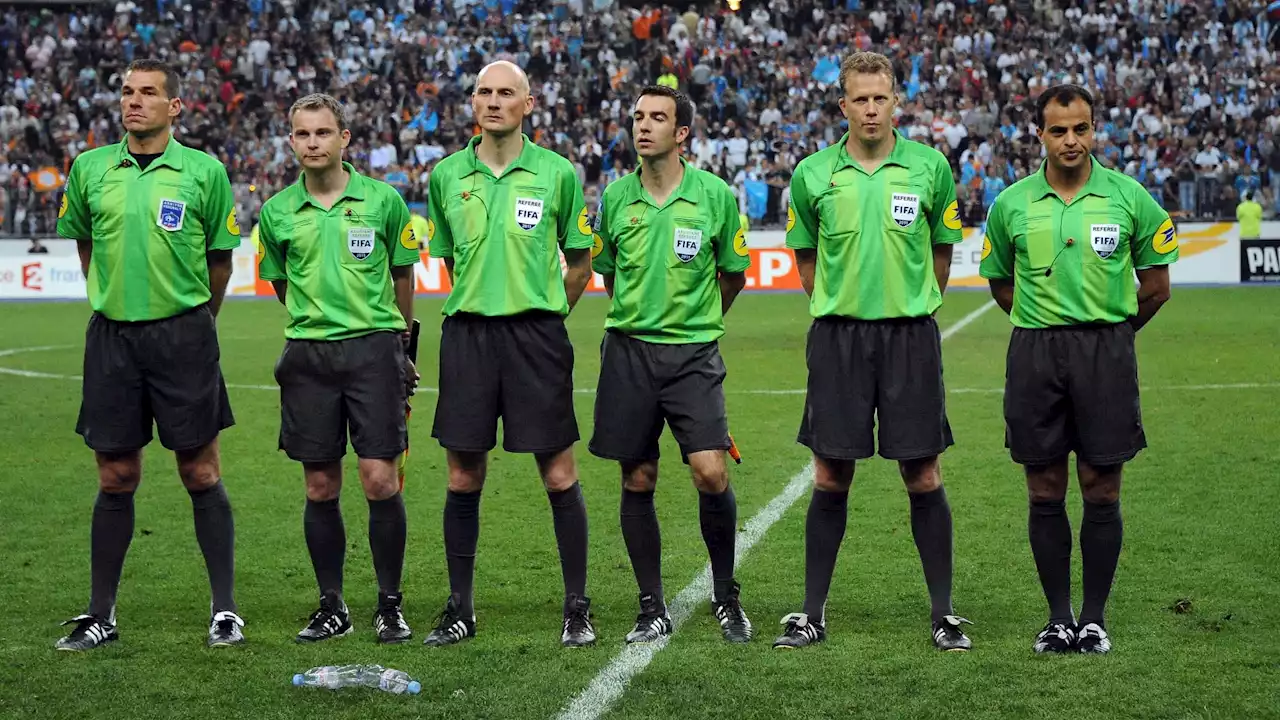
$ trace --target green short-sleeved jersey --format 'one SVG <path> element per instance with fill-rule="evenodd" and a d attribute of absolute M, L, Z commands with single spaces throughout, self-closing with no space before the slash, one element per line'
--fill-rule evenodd
<path fill-rule="evenodd" d="M 587 250 L 593 246 L 592 234 L 580 184 L 571 162 L 525 138 L 522 152 L 498 178 L 475 155 L 481 136 L 477 136 L 463 149 L 443 159 L 430 174 L 428 192 L 428 237 L 431 256 L 454 259 L 454 284 L 442 311 L 447 315 L 463 312 L 489 316 L 507 316 L 540 309 L 565 315 L 569 313 L 559 249 Z"/>
<path fill-rule="evenodd" d="M 1011 320 L 1018 327 L 1039 328 L 1090 323 L 1118 323 L 1138 314 L 1134 270 L 1176 262 L 1179 254 L 1176 231 L 1169 215 L 1139 183 L 1124 174 L 1104 167 L 1094 159 L 1089 180 L 1069 205 L 1063 202 L 1045 180 L 1044 167 L 1001 192 L 989 212 L 979 273 L 988 279 L 1013 280 L 1015 289 Z"/>
<path fill-rule="evenodd" d="M 57 227 L 59 236 L 93 242 L 86 289 L 92 309 L 115 321 L 144 321 L 168 318 L 206 303 L 212 298 L 206 256 L 207 250 L 234 250 L 241 240 L 230 182 L 224 166 L 210 154 L 183 146 L 171 137 L 162 154 L 142 170 L 129 153 L 126 141 L 89 150 L 75 158 L 63 193 Z"/>
<path fill-rule="evenodd" d="M 260 215 L 260 277 L 266 280 L 287 280 L 286 305 L 291 318 L 285 333 L 289 339 L 339 340 L 387 330 L 402 331 L 408 327 L 396 303 L 390 267 L 412 266 L 421 260 L 407 204 L 391 185 L 359 174 L 350 163 L 342 163 L 350 176 L 347 188 L 328 211 L 321 207 L 306 189 L 303 176 L 265 202 Z"/>
<path fill-rule="evenodd" d="M 751 264 L 735 196 L 721 178 L 688 165 L 681 159 L 684 175 L 681 183 L 661 207 L 641 185 L 641 169 L 610 184 L 604 192 L 595 221 L 597 236 L 592 252 L 594 271 L 614 277 L 613 297 L 605 328 L 616 329 L 644 341 L 659 343 L 704 343 L 716 340 L 725 333 L 717 272 L 743 273 Z"/>
<path fill-rule="evenodd" d="M 962 237 L 954 180 L 947 158 L 935 149 L 907 139 L 895 130 L 895 146 L 880 168 L 869 174 L 846 152 L 847 133 L 838 143 L 805 158 L 797 165 L 792 180 L 785 246 L 792 249 L 817 249 L 817 258 L 810 312 L 814 317 L 839 316 L 868 320 L 930 316 L 942 303 L 942 295 L 934 273 L 933 245 L 959 243 Z"/>

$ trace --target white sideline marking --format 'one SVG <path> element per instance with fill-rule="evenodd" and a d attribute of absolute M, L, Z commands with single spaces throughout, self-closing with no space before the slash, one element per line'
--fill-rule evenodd
<path fill-rule="evenodd" d="M 691 614 L 697 605 L 711 597 L 711 570 L 709 562 L 692 582 L 680 591 L 668 607 L 673 626 L 672 635 L 651 644 L 627 646 L 597 675 L 586 689 L 573 698 L 558 716 L 556 720 L 595 720 L 605 713 L 624 693 L 631 679 L 646 667 Z M 812 485 L 814 468 L 812 462 L 791 479 L 780 493 L 752 517 L 736 540 L 735 567 L 739 565 L 747 553 L 804 493 Z M 944 341 L 977 319 L 995 305 L 994 301 L 989 301 L 942 332 L 941 336 Z"/>
<path fill-rule="evenodd" d="M 1280 383 L 1262 383 L 1246 382 L 1152 386 L 1142 386 L 1140 391 L 1207 391 L 1280 388 Z M 69 375 L 11 368 L 0 367 L 0 375 L 6 375 L 37 379 L 70 380 L 81 381 L 82 375 Z M 799 389 L 728 389 L 725 393 L 740 395 L 803 395 L 807 390 Z M 0 357 L 37 352 L 76 349 L 75 345 L 41 346 L 0 349 Z M 947 394 L 1003 394 L 1004 388 L 961 388 L 947 388 Z M 242 384 L 227 384 L 228 389 L 238 389 L 268 391 L 278 391 L 278 385 Z M 438 391 L 436 387 L 420 386 L 416 390 L 421 393 L 433 393 Z M 595 388 L 579 388 L 574 391 L 579 394 L 595 394 Z M 955 332 L 956 326 L 951 326 L 943 335 L 944 340 Z M 966 321 L 962 319 L 957 326 Z"/>

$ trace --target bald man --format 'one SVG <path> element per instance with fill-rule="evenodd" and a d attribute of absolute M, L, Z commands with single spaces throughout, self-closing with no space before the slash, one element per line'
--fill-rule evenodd
<path fill-rule="evenodd" d="M 573 351 L 563 322 L 590 280 L 593 235 L 574 167 L 568 160 L 531 142 L 520 130 L 534 106 L 525 72 L 508 61 L 487 65 L 478 76 L 471 107 L 482 132 L 463 149 L 443 159 L 429 177 L 428 236 L 430 255 L 444 259 L 453 286 L 443 310 L 437 405 L 432 434 L 447 451 L 448 488 L 444 511 L 444 542 L 451 592 L 437 625 L 424 642 L 432 646 L 453 645 L 476 635 L 472 586 L 479 527 L 479 503 L 486 476 L 488 452 L 495 448 L 498 419 L 502 420 L 505 451 L 533 454 L 551 505 L 565 588 L 561 642 L 568 648 L 595 643 L 586 592 L 587 520 L 573 449 L 579 435 L 573 404 Z M 569 269 L 561 271 L 561 251 Z"/>

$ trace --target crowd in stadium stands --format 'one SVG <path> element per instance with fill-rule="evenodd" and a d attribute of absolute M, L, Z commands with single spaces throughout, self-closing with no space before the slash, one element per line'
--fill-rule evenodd
<path fill-rule="evenodd" d="M 1280 209 L 1280 80 L 1273 23 L 1254 3 L 1231 0 L 1078 2 L 1045 0 L 778 0 L 743 3 L 735 14 L 722 2 L 636 6 L 614 0 L 125 0 L 69 7 L 5 6 L 0 24 L 0 188 L 0 233 L 53 234 L 60 182 L 78 152 L 119 139 L 118 86 L 127 61 L 152 55 L 181 67 L 186 105 L 177 137 L 220 157 L 230 174 L 244 218 L 255 219 L 263 201 L 297 176 L 287 137 L 287 107 L 303 93 L 326 90 L 345 102 L 354 133 L 348 158 L 361 170 L 394 183 L 414 206 L 425 201 L 427 176 L 438 159 L 460 147 L 474 133 L 467 96 L 483 64 L 508 55 L 528 70 L 537 102 L 527 133 L 575 162 L 591 202 L 608 182 L 633 168 L 628 102 L 645 83 L 665 83 L 690 93 L 699 108 L 687 156 L 732 183 L 753 226 L 775 225 L 785 216 L 786 186 L 798 159 L 839 139 L 843 131 L 835 79 L 842 54 L 872 48 L 896 59 L 904 97 L 896 123 L 905 136 L 936 146 L 952 160 L 965 223 L 978 226 L 999 191 L 1040 166 L 1031 110 L 1038 91 L 1060 81 L 1080 82 L 1098 94 L 1098 158 L 1140 180 L 1172 212 L 1183 218 L 1232 217 L 1240 195 L 1251 191 L 1271 215 Z"/>

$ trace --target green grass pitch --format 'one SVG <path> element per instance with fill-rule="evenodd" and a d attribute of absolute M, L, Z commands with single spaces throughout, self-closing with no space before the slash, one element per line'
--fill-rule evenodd
<path fill-rule="evenodd" d="M 907 501 L 894 466 L 878 458 L 858 466 L 848 529 L 828 607 L 829 641 L 808 651 L 784 653 L 769 648 L 783 614 L 798 610 L 802 597 L 804 496 L 771 528 L 738 568 L 744 605 L 759 634 L 749 646 L 728 646 L 704 603 L 605 716 L 611 718 L 887 718 L 959 717 L 1280 718 L 1280 550 L 1280 485 L 1280 288 L 1181 289 L 1138 340 L 1148 449 L 1126 471 L 1123 494 L 1125 544 L 1108 613 L 1115 649 L 1109 657 L 1035 658 L 1029 648 L 1047 613 L 1026 539 L 1024 480 L 1003 447 L 1001 397 L 1009 322 L 993 308 L 944 343 L 949 412 L 958 444 L 943 457 L 944 478 L 955 517 L 955 611 L 972 620 L 973 653 L 943 655 L 930 646 L 927 596 L 910 532 Z M 431 651 L 420 644 L 448 592 L 441 537 L 445 479 L 443 453 L 428 434 L 436 395 L 420 391 L 411 427 L 413 453 L 405 492 L 410 530 L 404 590 L 414 642 L 392 649 L 375 646 L 370 622 L 376 595 L 367 541 L 367 509 L 348 457 L 346 594 L 357 626 L 354 635 L 314 647 L 292 642 L 317 599 L 302 532 L 302 470 L 277 451 L 278 395 L 270 390 L 232 387 L 237 425 L 222 436 L 224 478 L 236 513 L 238 590 L 248 645 L 215 652 L 204 648 L 209 592 L 185 494 L 170 456 L 155 444 L 146 451 L 136 528 L 119 596 L 120 641 L 88 655 L 56 653 L 57 623 L 84 610 L 89 586 L 89 523 L 96 482 L 91 453 L 74 433 L 83 335 L 88 309 L 84 303 L 0 305 L 0 367 L 29 373 L 0 375 L 0 718 L 551 718 L 616 656 L 636 613 L 636 592 L 617 521 L 620 486 L 617 467 L 577 451 L 591 525 L 589 590 L 601 641 L 592 649 L 569 652 L 558 647 L 561 584 L 549 508 L 530 457 L 494 453 L 484 501 L 476 584 L 479 637 L 459 647 Z M 730 423 L 746 462 L 731 469 L 742 526 L 806 466 L 807 452 L 794 442 L 802 401 L 803 389 L 806 304 L 800 295 L 744 295 L 733 308 L 724 341 Z M 219 322 L 225 374 L 235 386 L 270 386 L 286 314 L 274 301 L 228 301 Z M 658 493 L 668 600 L 706 564 L 694 490 L 667 434 Z M 406 670 L 423 682 L 416 697 L 294 689 L 291 674 L 315 665 L 374 661 Z M 577 413 L 584 440 L 589 437 L 605 300 L 589 296 L 568 321 L 577 350 Z M 440 301 L 421 299 L 416 310 L 424 320 L 420 364 L 424 385 L 435 385 Z M 938 321 L 944 329 L 988 302 L 985 293 L 949 294 Z M 1074 485 L 1068 502 L 1077 534 L 1081 501 Z M 1079 550 L 1072 589 L 1079 603 Z"/>

